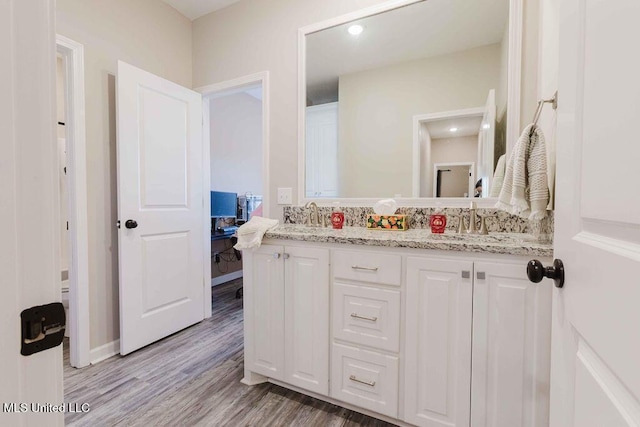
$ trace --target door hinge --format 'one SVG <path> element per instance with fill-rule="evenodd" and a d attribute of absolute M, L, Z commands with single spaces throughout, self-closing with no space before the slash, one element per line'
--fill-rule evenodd
<path fill-rule="evenodd" d="M 63 304 L 58 302 L 33 307 L 22 311 L 20 315 L 21 319 L 21 354 L 25 356 L 37 353 L 44 350 L 58 346 L 63 342 L 66 325 L 66 316 Z"/>
<path fill-rule="evenodd" d="M 119 220 L 118 221 L 117 219 L 116 226 L 119 230 L 121 227 L 121 221 Z"/>

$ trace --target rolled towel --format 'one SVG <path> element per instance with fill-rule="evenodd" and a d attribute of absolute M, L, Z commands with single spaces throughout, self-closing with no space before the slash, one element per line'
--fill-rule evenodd
<path fill-rule="evenodd" d="M 546 151 L 544 136 L 540 128 L 534 124 L 530 124 L 524 130 L 517 142 L 507 162 L 505 175 L 503 184 L 496 207 L 521 217 L 533 220 L 538 220 L 546 217 L 546 209 L 549 199 L 549 192 L 547 176 Z"/>
<path fill-rule="evenodd" d="M 264 235 L 267 231 L 274 228 L 279 224 L 278 220 L 260 217 L 261 216 L 252 216 L 249 221 L 238 228 L 236 234 L 238 241 L 234 246 L 234 248 L 240 250 L 240 249 L 257 248 L 260 246 Z"/>

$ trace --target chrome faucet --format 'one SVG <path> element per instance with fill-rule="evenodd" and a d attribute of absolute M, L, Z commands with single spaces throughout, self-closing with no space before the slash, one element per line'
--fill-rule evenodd
<path fill-rule="evenodd" d="M 469 220 L 469 224 L 465 228 L 464 220 L 464 216 L 460 214 L 459 221 L 459 225 L 457 231 L 458 234 L 464 234 L 462 233 L 473 234 L 479 234 L 484 235 L 488 234 L 488 232 L 485 221 L 486 216 L 480 218 L 481 224 L 479 230 L 476 226 L 476 218 L 480 216 L 477 213 L 477 208 L 475 202 L 471 202 L 469 213 L 470 211 Z"/>
<path fill-rule="evenodd" d="M 321 226 L 320 221 L 320 216 L 318 212 L 318 208 L 316 203 L 312 201 L 305 204 L 305 208 L 310 209 L 307 219 L 307 226 L 314 226 L 316 227 Z M 323 226 L 326 226 L 326 223 L 323 217 Z"/>

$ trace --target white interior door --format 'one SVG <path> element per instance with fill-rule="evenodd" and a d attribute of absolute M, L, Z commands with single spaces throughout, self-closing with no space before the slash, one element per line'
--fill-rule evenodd
<path fill-rule="evenodd" d="M 640 3 L 636 0 L 566 0 L 560 3 L 560 58 L 557 148 L 557 172 L 555 256 L 565 262 L 566 280 L 563 288 L 554 290 L 552 326 L 551 425 L 556 427 L 623 426 L 640 426 L 640 279 L 640 201 L 637 176 L 640 159 L 637 124 L 640 113 L 640 58 L 636 53 L 640 34 Z"/>
<path fill-rule="evenodd" d="M 0 49 L 4 54 L 0 66 L 0 177 L 0 285 L 3 294 L 0 300 L 0 377 L 2 381 L 0 388 L 0 426 L 62 426 L 64 422 L 63 413 L 48 411 L 34 412 L 29 409 L 31 403 L 60 405 L 63 401 L 63 368 L 62 345 L 28 356 L 21 356 L 21 329 L 20 314 L 22 310 L 60 300 L 60 266 L 59 183 L 55 129 L 55 3 L 51 0 L 6 0 L 0 2 Z"/>
<path fill-rule="evenodd" d="M 204 319 L 204 251 L 202 237 L 206 231 L 203 224 L 202 105 L 201 95 L 197 93 L 120 61 L 117 78 L 118 154 L 118 207 L 121 224 L 119 233 L 120 305 L 120 352 L 124 355 Z M 136 222 L 136 228 L 126 228 L 128 219 Z"/>

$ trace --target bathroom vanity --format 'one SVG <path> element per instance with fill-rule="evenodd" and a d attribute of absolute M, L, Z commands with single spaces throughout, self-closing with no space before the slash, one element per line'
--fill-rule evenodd
<path fill-rule="evenodd" d="M 340 230 L 285 224 L 267 234 L 260 249 L 244 252 L 245 384 L 268 381 L 393 423 L 426 426 L 539 426 L 548 425 L 551 298 L 552 282 L 535 284 L 526 279 L 526 262 L 534 257 L 548 263 L 552 254 L 552 245 L 532 242 L 523 233 L 500 233 L 485 235 L 432 234 L 425 228 L 401 232 L 369 231 L 360 227 L 346 227 Z"/>

